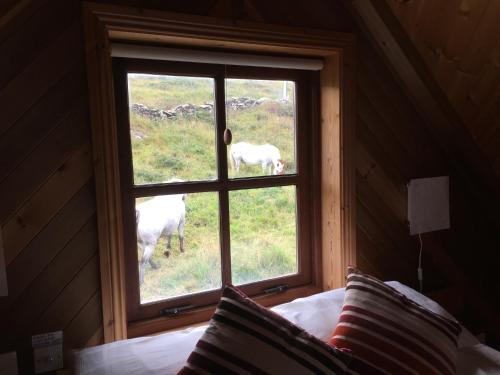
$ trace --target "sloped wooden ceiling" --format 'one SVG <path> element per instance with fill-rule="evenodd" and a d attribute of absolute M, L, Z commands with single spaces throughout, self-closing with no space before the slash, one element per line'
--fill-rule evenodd
<path fill-rule="evenodd" d="M 428 0 L 385 0 L 418 50 L 425 63 L 480 147 L 491 163 L 496 172 L 500 175 L 500 4 L 499 0 L 448 0 L 444 1 Z"/>

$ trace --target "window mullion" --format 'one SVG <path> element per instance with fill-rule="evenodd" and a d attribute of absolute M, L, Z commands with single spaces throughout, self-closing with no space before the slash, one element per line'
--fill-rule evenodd
<path fill-rule="evenodd" d="M 225 77 L 222 71 L 215 76 L 215 98 L 217 138 L 218 172 L 219 181 L 222 183 L 222 189 L 219 193 L 220 225 L 221 268 L 222 276 L 222 284 L 225 285 L 231 283 L 231 267 L 230 244 L 229 211 L 229 202 L 227 185 L 228 179 L 227 156 L 227 147 L 224 142 L 224 132 L 226 128 L 225 86 Z"/>

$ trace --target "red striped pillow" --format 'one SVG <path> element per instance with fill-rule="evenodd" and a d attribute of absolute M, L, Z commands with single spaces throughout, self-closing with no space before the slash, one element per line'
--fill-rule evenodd
<path fill-rule="evenodd" d="M 277 314 L 255 303 L 234 287 L 225 287 L 220 301 L 207 329 L 190 355 L 184 368 L 180 371 L 178 375 L 201 374 L 297 374 L 344 374 L 351 359 L 349 355 L 328 345 Z"/>
<path fill-rule="evenodd" d="M 462 328 L 459 324 L 426 309 L 376 278 L 366 275 L 354 268 L 349 268 L 345 298 L 341 315 L 332 337 L 329 342 L 333 346 L 345 350 L 355 357 L 380 370 L 393 374 L 454 374 L 457 355 L 457 340 Z"/>

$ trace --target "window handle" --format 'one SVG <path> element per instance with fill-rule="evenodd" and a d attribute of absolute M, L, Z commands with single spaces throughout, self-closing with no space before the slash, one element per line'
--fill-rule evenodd
<path fill-rule="evenodd" d="M 167 308 L 160 310 L 160 315 L 171 316 L 169 317 L 177 316 L 182 313 L 192 309 L 196 306 L 192 305 L 181 305 L 183 306 L 178 306 L 170 308 Z"/>
<path fill-rule="evenodd" d="M 225 145 L 228 146 L 231 144 L 232 140 L 232 133 L 230 129 L 228 128 L 227 127 L 224 131 L 223 137 Z"/>
<path fill-rule="evenodd" d="M 278 285 L 278 286 L 266 289 L 263 291 L 267 294 L 276 293 L 280 293 L 284 292 L 289 288 L 287 284 L 282 284 L 284 285 Z"/>

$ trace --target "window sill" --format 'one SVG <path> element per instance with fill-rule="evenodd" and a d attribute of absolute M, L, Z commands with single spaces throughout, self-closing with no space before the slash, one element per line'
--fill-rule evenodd
<path fill-rule="evenodd" d="M 133 338 L 148 335 L 155 335 L 171 331 L 176 331 L 201 325 L 208 322 L 215 310 L 215 306 L 211 306 L 193 310 L 182 314 L 176 317 L 163 317 L 128 323 L 128 338 Z M 251 299 L 264 306 L 269 307 L 292 301 L 297 298 L 309 296 L 321 292 L 322 288 L 312 285 L 292 288 L 283 293 L 267 295 L 261 295 Z"/>

